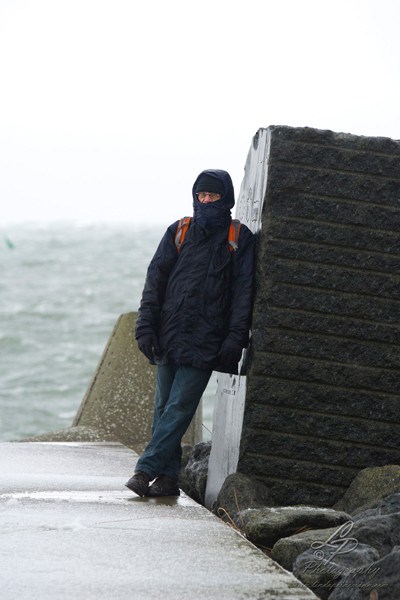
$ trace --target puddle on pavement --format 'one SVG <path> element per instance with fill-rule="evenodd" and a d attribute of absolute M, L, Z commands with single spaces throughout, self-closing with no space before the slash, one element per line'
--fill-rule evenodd
<path fill-rule="evenodd" d="M 129 501 L 138 502 L 142 502 L 153 506 L 156 505 L 177 506 L 186 507 L 195 507 L 199 505 L 191 499 L 185 495 L 181 494 L 179 497 L 173 496 L 154 498 L 149 498 L 136 496 L 132 495 L 132 497 L 127 499 Z"/>
<path fill-rule="evenodd" d="M 128 491 L 126 492 L 118 490 L 92 491 L 88 490 L 80 491 L 75 490 L 61 491 L 36 491 L 13 493 L 9 493 L 0 495 L 0 500 L 4 500 L 8 503 L 20 500 L 64 502 L 98 503 L 111 504 L 125 504 L 128 502 L 141 502 L 153 505 L 179 506 L 183 507 L 192 506 L 197 506 L 195 502 L 183 494 L 178 497 L 144 498 L 134 495 Z"/>

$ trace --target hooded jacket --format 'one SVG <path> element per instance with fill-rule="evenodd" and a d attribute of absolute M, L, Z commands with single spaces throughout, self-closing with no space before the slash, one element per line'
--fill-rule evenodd
<path fill-rule="evenodd" d="M 241 226 L 237 251 L 229 251 L 228 238 L 231 216 L 231 210 L 234 205 L 234 191 L 229 173 L 221 170 L 206 170 L 201 173 L 194 183 L 192 192 L 194 214 L 179 253 L 174 242 L 179 220 L 168 227 L 148 268 L 136 326 L 135 337 L 154 333 L 158 338 L 160 352 L 151 363 L 163 365 L 173 363 L 237 374 L 238 364 L 222 364 L 219 355 L 222 343 L 228 338 L 243 348 L 247 347 L 251 317 L 254 255 L 254 235 L 245 225 Z M 206 204 L 200 203 L 195 193 L 197 181 L 204 173 L 217 178 L 223 183 L 225 192 L 218 201 Z"/>

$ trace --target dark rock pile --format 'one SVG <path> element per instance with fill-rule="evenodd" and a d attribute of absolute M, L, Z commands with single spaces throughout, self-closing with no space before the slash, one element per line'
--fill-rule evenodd
<path fill-rule="evenodd" d="M 211 449 L 211 441 L 199 443 L 192 447 L 187 446 L 183 446 L 182 464 L 179 481 L 180 488 L 184 490 L 187 494 L 197 502 L 204 505 L 208 468 L 209 457 Z"/>
<path fill-rule="evenodd" d="M 400 493 L 395 493 L 385 497 L 375 509 L 369 509 L 353 516 L 341 527 L 308 532 L 308 539 L 297 536 L 297 540 L 282 539 L 273 549 L 271 557 L 288 569 L 288 554 L 292 563 L 291 570 L 301 581 L 323 599 L 336 600 L 362 600 L 370 598 L 370 593 L 376 589 L 380 600 L 394 600 L 400 597 L 400 544 Z"/>
<path fill-rule="evenodd" d="M 361 470 L 342 498 L 331 508 L 304 505 L 288 506 L 276 506 L 269 490 L 256 479 L 237 473 L 228 476 L 212 508 L 213 512 L 232 524 L 251 541 L 265 551 L 284 568 L 291 571 L 322 600 L 397 600 L 400 596 L 400 465 L 385 466 Z M 197 444 L 191 451 L 182 473 L 183 489 L 192 497 L 203 504 L 210 444 Z"/>

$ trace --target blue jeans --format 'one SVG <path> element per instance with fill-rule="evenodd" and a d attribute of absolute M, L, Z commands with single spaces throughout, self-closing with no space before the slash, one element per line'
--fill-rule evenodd
<path fill-rule="evenodd" d="M 135 471 L 144 471 L 153 479 L 160 475 L 167 475 L 176 480 L 178 479 L 182 456 L 181 441 L 194 415 L 202 395 L 213 371 L 175 364 L 169 365 L 158 366 L 157 371 L 154 416 L 152 428 L 152 438 L 137 463 Z"/>

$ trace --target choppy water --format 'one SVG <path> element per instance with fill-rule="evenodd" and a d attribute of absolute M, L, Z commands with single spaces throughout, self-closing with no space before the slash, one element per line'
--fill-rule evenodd
<path fill-rule="evenodd" d="M 0 226 L 0 441 L 14 440 L 70 426 L 119 314 L 137 310 L 148 263 L 164 231 L 164 226 L 106 225 L 79 225 L 61 223 L 44 225 L 32 224 Z M 213 404 L 216 384 L 214 375 L 204 396 L 203 413 L 205 426 L 211 430 Z M 209 439 L 209 433 L 204 429 L 204 439 Z"/>

